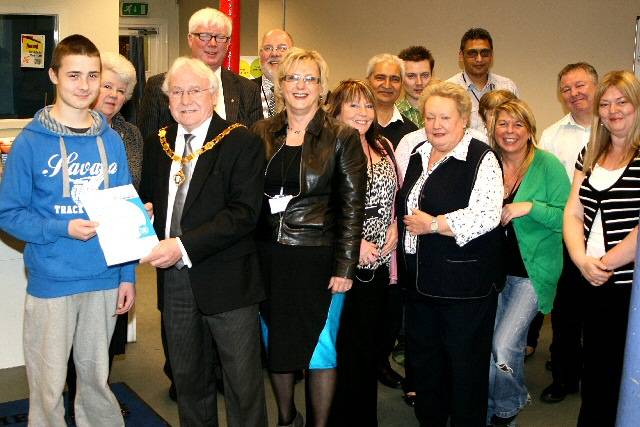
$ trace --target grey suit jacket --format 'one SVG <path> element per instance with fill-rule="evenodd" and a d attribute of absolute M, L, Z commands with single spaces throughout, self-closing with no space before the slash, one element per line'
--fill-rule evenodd
<path fill-rule="evenodd" d="M 226 119 L 231 122 L 239 122 L 249 127 L 255 122 L 262 119 L 262 106 L 259 87 L 252 81 L 222 68 L 221 73 L 222 85 L 224 96 Z M 161 87 L 165 77 L 165 73 L 152 76 L 148 79 L 139 108 L 137 125 L 145 139 L 151 135 L 155 135 L 161 127 L 175 124 L 168 107 L 168 97 L 162 92 Z"/>

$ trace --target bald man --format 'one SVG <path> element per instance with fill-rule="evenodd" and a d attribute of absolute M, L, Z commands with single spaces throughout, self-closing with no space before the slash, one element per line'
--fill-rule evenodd
<path fill-rule="evenodd" d="M 284 56 L 293 45 L 293 40 L 290 34 L 284 30 L 280 29 L 273 29 L 266 32 L 262 39 L 259 55 L 260 57 L 260 64 L 263 75 L 254 80 L 260 88 L 262 105 L 263 117 L 267 118 L 275 115 L 275 97 L 273 91 L 274 87 L 273 80 L 277 73 L 277 69 Z"/>

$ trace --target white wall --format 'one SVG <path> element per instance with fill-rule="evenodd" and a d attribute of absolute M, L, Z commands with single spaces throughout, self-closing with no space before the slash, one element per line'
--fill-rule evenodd
<path fill-rule="evenodd" d="M 511 78 L 517 83 L 522 98 L 533 107 L 540 130 L 558 119 L 563 113 L 556 95 L 556 74 L 565 64 L 582 60 L 592 63 L 601 74 L 614 69 L 631 69 L 633 61 L 635 26 L 636 16 L 640 15 L 640 0 L 603 1 L 599 0 L 516 0 L 509 2 L 502 0 L 486 0 L 482 2 L 467 0 L 451 0 L 443 2 L 412 0 L 393 2 L 386 0 L 370 0 L 366 2 L 299 0 L 286 1 L 286 29 L 291 32 L 297 45 L 318 50 L 326 59 L 330 68 L 330 85 L 334 86 L 344 78 L 363 78 L 367 61 L 374 54 L 388 52 L 396 54 L 402 49 L 413 44 L 421 44 L 430 48 L 435 58 L 435 76 L 445 79 L 458 72 L 457 56 L 461 35 L 471 26 L 480 26 L 490 31 L 494 39 L 495 55 L 494 72 Z M 260 31 L 282 25 L 281 0 L 261 0 L 259 21 Z"/>
<path fill-rule="evenodd" d="M 88 2 L 81 2 L 66 0 L 3 0 L 0 4 L 0 13 L 39 14 L 57 14 L 59 26 L 59 41 L 69 35 L 77 33 L 85 36 L 92 40 L 100 50 L 118 51 L 118 26 L 119 0 L 103 0 Z"/>

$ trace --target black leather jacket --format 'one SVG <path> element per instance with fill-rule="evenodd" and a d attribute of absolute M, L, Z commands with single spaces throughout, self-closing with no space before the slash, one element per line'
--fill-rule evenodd
<path fill-rule="evenodd" d="M 266 195 L 258 228 L 258 238 L 288 245 L 315 246 L 334 246 L 334 276 L 352 278 L 358 261 L 362 228 L 366 187 L 366 160 L 357 131 L 329 116 L 320 108 L 307 127 L 302 149 L 300 171 L 300 191 L 289 203 L 285 211 L 279 214 L 271 214 Z M 266 149 L 267 169 L 272 158 L 282 146 L 287 126 L 286 112 L 284 111 L 271 118 L 257 122 L 251 129 L 263 140 Z"/>

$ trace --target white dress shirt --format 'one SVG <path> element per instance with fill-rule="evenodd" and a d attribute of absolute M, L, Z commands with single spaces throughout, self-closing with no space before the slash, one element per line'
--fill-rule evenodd
<path fill-rule="evenodd" d="M 427 140 L 425 128 L 422 128 L 405 135 L 400 141 L 394 152 L 400 180 L 402 182 L 407 169 L 411 153 L 417 144 Z M 474 129 L 467 129 L 466 131 L 471 137 L 479 140 L 487 144 L 487 139 L 486 135 Z"/>
<path fill-rule="evenodd" d="M 460 72 L 446 80 L 455 83 L 464 87 L 469 93 L 472 103 L 471 121 L 469 127 L 477 130 L 484 134 L 486 139 L 487 132 L 482 119 L 479 114 L 479 101 L 484 94 L 493 90 L 502 89 L 507 90 L 519 96 L 518 90 L 516 84 L 508 78 L 493 73 L 489 73 L 487 82 L 483 89 L 477 88 L 469 76 L 464 72 Z"/>
<path fill-rule="evenodd" d="M 404 121 L 403 117 L 398 109 L 394 104 L 392 116 L 388 122 L 384 124 L 379 121 L 378 122 L 379 125 L 384 128 L 388 126 L 390 124 L 394 122 L 399 121 L 404 122 Z"/>
<path fill-rule="evenodd" d="M 540 147 L 556 155 L 564 166 L 570 180 L 573 180 L 575 169 L 575 164 L 579 154 L 589 141 L 591 128 L 589 126 L 585 127 L 578 124 L 573 118 L 571 114 L 568 114 L 561 119 L 544 130 L 539 143 Z"/>
<path fill-rule="evenodd" d="M 204 145 L 208 129 L 211 121 L 211 116 L 208 119 L 196 128 L 189 132 L 184 129 L 182 125 L 178 124 L 178 126 L 175 143 L 174 152 L 180 155 L 184 152 L 185 142 L 184 135 L 187 134 L 195 135 L 191 142 L 192 153 L 198 150 Z M 181 169 L 181 163 L 176 161 L 172 161 L 169 176 L 167 210 L 165 229 L 165 236 L 169 237 L 173 208 L 178 186 L 174 181 L 174 175 Z M 191 268 L 192 264 L 186 251 L 179 238 L 177 239 L 182 255 L 182 260 L 185 266 Z M 192 168 L 192 175 L 195 170 L 198 157 L 190 161 Z M 188 185 L 188 182 L 181 185 Z"/>
<path fill-rule="evenodd" d="M 444 214 L 445 219 L 454 236 L 457 245 L 461 247 L 470 241 L 494 229 L 499 224 L 501 215 L 503 198 L 503 184 L 502 171 L 495 155 L 491 152 L 482 158 L 474 185 L 470 195 L 469 202 L 467 207 Z M 410 214 L 413 209 L 418 209 L 420 195 L 423 186 L 432 172 L 450 156 L 462 161 L 466 161 L 469 145 L 473 135 L 467 130 L 461 141 L 429 170 L 428 166 L 432 147 L 427 141 L 412 154 L 421 156 L 423 172 L 410 191 L 407 201 L 407 210 Z M 416 254 L 417 237 L 406 232 L 404 245 L 406 253 Z"/>
<path fill-rule="evenodd" d="M 217 92 L 217 97 L 215 109 L 216 113 L 222 118 L 226 120 L 226 109 L 224 101 L 224 93 L 221 78 L 221 68 L 219 67 L 214 73 L 218 81 L 218 86 L 219 88 Z"/>

